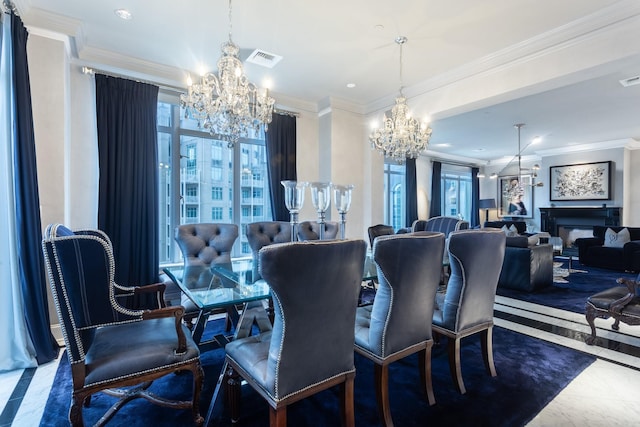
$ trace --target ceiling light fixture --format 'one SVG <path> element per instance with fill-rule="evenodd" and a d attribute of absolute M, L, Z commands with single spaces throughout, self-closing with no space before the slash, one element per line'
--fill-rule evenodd
<path fill-rule="evenodd" d="M 403 94 L 402 77 L 402 47 L 407 42 L 407 38 L 403 36 L 399 36 L 394 40 L 400 47 L 400 94 L 392 108 L 390 117 L 385 114 L 382 127 L 372 131 L 369 138 L 372 147 L 382 153 L 387 157 L 393 159 L 399 163 L 403 163 L 408 158 L 416 158 L 423 151 L 427 148 L 432 132 L 432 130 L 427 123 L 421 123 L 410 116 L 406 100 Z"/>
<path fill-rule="evenodd" d="M 524 192 L 523 188 L 525 185 L 535 187 L 542 187 L 544 182 L 534 182 L 537 177 L 537 172 L 540 168 L 539 164 L 535 164 L 530 168 L 523 168 L 521 164 L 522 152 L 531 145 L 540 141 L 541 137 L 536 137 L 523 148 L 521 148 L 521 128 L 526 125 L 523 123 L 518 123 L 513 126 L 518 129 L 518 152 L 505 166 L 499 173 L 492 173 L 489 178 L 493 179 L 503 175 L 505 170 L 510 166 L 513 161 L 517 159 L 518 165 L 518 186 L 512 187 L 510 191 L 518 191 Z M 523 183 L 522 177 L 523 173 L 531 175 L 531 182 L 527 184 Z"/>
<path fill-rule="evenodd" d="M 239 47 L 232 42 L 232 2 L 229 0 L 229 40 L 222 45 L 222 56 L 217 62 L 218 76 L 212 72 L 204 73 L 199 84 L 193 84 L 189 77 L 189 84 L 188 93 L 180 95 L 181 105 L 185 110 L 185 117 L 190 117 L 198 121 L 198 126 L 209 131 L 211 135 L 226 141 L 230 149 L 238 142 L 240 137 L 249 137 L 263 126 L 266 132 L 271 121 L 275 100 L 269 94 L 268 89 L 261 90 L 246 77 L 242 63 L 239 58 Z"/>
<path fill-rule="evenodd" d="M 132 18 L 132 14 L 126 9 L 117 9 L 113 11 L 118 17 L 124 20 L 131 20 Z"/>

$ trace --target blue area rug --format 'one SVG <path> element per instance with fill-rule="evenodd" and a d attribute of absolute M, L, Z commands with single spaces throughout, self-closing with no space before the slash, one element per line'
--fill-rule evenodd
<path fill-rule="evenodd" d="M 524 426 L 573 379 L 594 361 L 596 357 L 495 326 L 494 331 L 494 356 L 498 377 L 492 378 L 486 373 L 480 351 L 480 343 L 477 335 L 464 339 L 461 353 L 462 371 L 467 393 L 462 396 L 456 391 L 450 376 L 446 351 L 446 338 L 433 348 L 433 384 L 437 404 L 429 407 L 420 386 L 416 355 L 390 365 L 390 396 L 392 415 L 397 426 Z M 127 404 L 111 421 L 108 425 L 133 427 L 144 426 L 192 426 L 190 412 L 159 407 L 139 399 Z M 331 389 L 291 405 L 288 411 L 288 426 L 332 426 L 340 424 L 337 390 Z M 373 364 L 356 354 L 355 404 L 356 426 L 379 426 L 373 378 Z M 65 355 L 62 359 L 44 411 L 41 426 L 67 426 L 71 387 L 70 369 Z M 268 405 L 251 388 L 243 388 L 242 417 L 237 426 L 268 426 Z M 202 354 L 205 382 L 201 403 L 201 411 L 204 417 L 225 355 L 222 349 Z M 169 376 L 154 383 L 151 388 L 163 395 L 190 398 L 191 374 Z M 112 397 L 97 393 L 93 398 L 90 407 L 84 409 L 85 425 L 93 425 L 112 403 Z M 216 425 L 231 426 L 227 412 L 221 415 Z M 211 322 L 213 328 L 222 328 L 222 322 Z"/>
<path fill-rule="evenodd" d="M 574 259 L 572 263 L 572 268 L 567 277 L 555 277 L 553 285 L 534 292 L 525 292 L 516 290 L 500 288 L 496 291 L 498 295 L 578 313 L 584 313 L 587 298 L 596 293 L 618 285 L 616 279 L 622 277 L 636 279 L 636 274 L 584 266 Z M 568 272 L 568 260 L 563 258 L 555 258 L 556 263 L 562 263 L 557 267 Z"/>

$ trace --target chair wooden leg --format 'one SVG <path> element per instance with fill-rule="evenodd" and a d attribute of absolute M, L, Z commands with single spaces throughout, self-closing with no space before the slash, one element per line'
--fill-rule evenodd
<path fill-rule="evenodd" d="M 389 427 L 393 426 L 393 423 L 390 410 L 388 388 L 388 365 L 382 365 L 374 364 L 374 372 L 376 392 L 377 402 L 379 413 L 384 426 Z"/>
<path fill-rule="evenodd" d="M 285 406 L 276 409 L 270 406 L 270 427 L 287 427 L 287 407 Z"/>
<path fill-rule="evenodd" d="M 433 341 L 427 341 L 426 349 L 419 351 L 419 369 L 421 381 L 423 385 L 424 391 L 426 393 L 430 407 L 436 403 L 435 400 L 432 383 L 431 362 L 431 356 Z"/>
<path fill-rule="evenodd" d="M 485 330 L 481 331 L 481 344 L 482 352 L 484 363 L 488 373 L 493 377 L 497 376 L 493 358 L 492 341 L 492 327 L 490 327 Z"/>
<path fill-rule="evenodd" d="M 225 374 L 226 393 L 230 410 L 231 418 L 232 423 L 236 423 L 239 419 L 240 415 L 241 386 L 242 380 L 237 372 L 233 368 L 229 366 Z"/>
<path fill-rule="evenodd" d="M 201 416 L 199 408 L 200 400 L 200 394 L 202 389 L 204 374 L 203 370 L 199 362 L 196 367 L 193 368 L 192 373 L 194 378 L 193 389 L 192 410 L 192 414 L 194 422 L 197 426 L 201 426 L 204 422 L 204 418 Z"/>
<path fill-rule="evenodd" d="M 354 406 L 354 378 L 355 377 L 351 376 L 346 379 L 344 383 L 340 385 L 340 399 L 342 423 L 342 427 L 354 427 L 355 423 Z"/>
<path fill-rule="evenodd" d="M 460 338 L 453 338 L 449 337 L 448 340 L 448 351 L 450 372 L 454 383 L 457 389 L 461 394 L 465 394 L 466 390 L 464 384 L 461 373 L 460 354 Z"/>
<path fill-rule="evenodd" d="M 591 331 L 591 335 L 586 338 L 586 344 L 591 345 L 595 343 L 596 338 L 596 334 L 595 319 L 597 316 L 595 310 L 588 304 L 586 304 L 586 319 L 590 327 Z"/>
<path fill-rule="evenodd" d="M 83 402 L 86 395 L 78 394 L 72 397 L 71 403 L 69 411 L 69 419 L 71 426 L 76 427 L 83 427 L 84 425 L 83 420 L 83 416 L 82 412 Z"/>

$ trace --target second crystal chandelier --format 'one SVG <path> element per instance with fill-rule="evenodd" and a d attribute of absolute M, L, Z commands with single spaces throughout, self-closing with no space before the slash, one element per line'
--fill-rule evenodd
<path fill-rule="evenodd" d="M 408 107 L 406 103 L 406 99 L 403 94 L 402 79 L 402 46 L 407 42 L 407 38 L 403 36 L 399 36 L 394 40 L 400 47 L 400 95 L 395 101 L 395 106 L 392 108 L 390 117 L 385 114 L 383 125 L 381 128 L 373 130 L 369 138 L 372 147 L 383 153 L 386 157 L 391 158 L 402 164 L 407 158 L 416 158 L 423 151 L 427 148 L 432 133 L 432 129 L 425 123 L 421 123 L 410 116 Z"/>
<path fill-rule="evenodd" d="M 271 121 L 275 99 L 269 96 L 268 89 L 261 90 L 246 77 L 242 63 L 239 58 L 239 47 L 232 42 L 232 4 L 229 0 L 229 40 L 222 45 L 222 56 L 217 63 L 218 71 L 218 76 L 212 72 L 206 73 L 198 84 L 193 84 L 189 81 L 188 94 L 181 95 L 181 105 L 185 110 L 186 115 L 198 121 L 198 126 L 209 131 L 211 135 L 227 141 L 230 148 L 234 146 L 240 137 L 248 137 L 264 125 L 266 131 L 268 125 Z"/>

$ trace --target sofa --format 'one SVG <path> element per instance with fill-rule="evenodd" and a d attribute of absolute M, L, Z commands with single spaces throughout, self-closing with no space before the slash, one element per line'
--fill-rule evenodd
<path fill-rule="evenodd" d="M 593 237 L 577 238 L 574 243 L 578 248 L 578 253 L 579 261 L 582 265 L 621 271 L 625 271 L 640 272 L 640 227 L 606 226 L 593 226 Z M 613 242 L 624 228 L 628 231 L 628 241 L 619 238 L 617 243 Z M 611 229 L 615 234 L 610 233 L 611 238 L 605 242 L 607 235 L 607 229 Z"/>
<path fill-rule="evenodd" d="M 506 238 L 505 256 L 498 284 L 498 288 L 505 288 L 528 292 L 533 292 L 551 285 L 553 281 L 553 245 L 546 243 L 539 243 L 539 237 L 548 237 L 547 233 L 530 235 L 526 233 L 526 223 L 521 221 L 489 221 L 484 224 L 485 228 L 501 228 L 505 225 L 508 229 L 512 225 L 518 230 L 518 234 Z"/>

